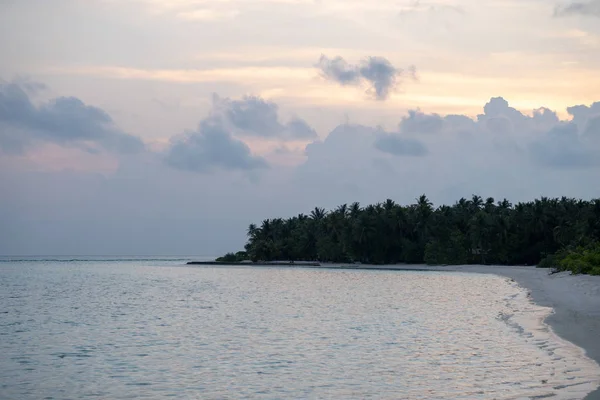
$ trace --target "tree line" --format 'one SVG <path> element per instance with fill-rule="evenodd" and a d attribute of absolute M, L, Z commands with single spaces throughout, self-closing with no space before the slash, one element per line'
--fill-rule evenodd
<path fill-rule="evenodd" d="M 293 261 L 354 262 L 374 264 L 418 263 L 435 264 L 470 264 L 537 265 L 545 257 L 571 249 L 588 249 L 600 241 L 600 199 L 588 201 L 570 198 L 541 198 L 533 201 L 514 204 L 505 199 L 497 202 L 491 197 L 484 200 L 475 194 L 471 199 L 460 198 L 453 206 L 443 205 L 435 208 L 426 196 L 422 195 L 411 205 L 403 206 L 389 199 L 384 202 L 363 207 L 358 203 L 344 204 L 330 211 L 317 207 L 307 215 L 300 214 L 291 218 L 266 219 L 259 225 L 251 224 L 247 231 L 248 239 L 243 252 L 228 255 L 221 260 L 250 259 L 254 261 L 288 260 Z"/>

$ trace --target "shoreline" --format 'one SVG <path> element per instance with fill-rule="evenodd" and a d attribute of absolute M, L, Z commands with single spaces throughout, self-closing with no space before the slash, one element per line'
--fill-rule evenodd
<path fill-rule="evenodd" d="M 511 279 L 528 292 L 533 302 L 539 306 L 552 308 L 552 312 L 543 320 L 559 338 L 565 340 L 582 349 L 587 357 L 593 360 L 600 366 L 600 276 L 578 275 L 572 275 L 568 272 L 550 274 L 550 269 L 540 268 L 529 266 L 498 266 L 476 265 L 447 266 L 405 265 L 351 265 L 323 263 L 319 266 L 291 265 L 285 267 L 290 268 L 303 268 L 353 270 L 441 271 L 442 272 L 459 272 L 483 274 L 491 274 Z M 587 400 L 600 400 L 600 386 L 583 398 Z M 269 265 L 255 265 L 259 267 L 272 267 Z"/>
<path fill-rule="evenodd" d="M 497 266 L 475 265 L 451 266 L 402 265 L 377 267 L 367 265 L 347 268 L 343 266 L 323 265 L 322 268 L 390 270 L 463 272 L 496 275 L 514 280 L 517 284 L 528 291 L 533 302 L 540 306 L 552 308 L 553 312 L 545 318 L 543 322 L 548 325 L 557 336 L 584 350 L 585 355 L 600 365 L 600 276 L 578 275 L 572 275 L 568 272 L 550 274 L 550 269 L 540 268 L 529 266 Z M 587 400 L 600 400 L 600 386 L 583 398 Z"/>
<path fill-rule="evenodd" d="M 438 270 L 498 275 L 512 279 L 520 286 L 528 291 L 533 302 L 538 305 L 552 308 L 553 312 L 545 318 L 543 322 L 548 325 L 557 336 L 571 343 L 584 350 L 585 355 L 600 365 L 600 276 L 572 275 L 568 272 L 564 272 L 550 275 L 550 270 L 532 267 L 474 266 L 443 267 Z M 586 396 L 584 400 L 600 400 L 600 386 Z"/>

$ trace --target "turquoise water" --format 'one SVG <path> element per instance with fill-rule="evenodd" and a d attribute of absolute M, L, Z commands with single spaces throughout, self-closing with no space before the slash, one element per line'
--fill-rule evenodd
<path fill-rule="evenodd" d="M 183 266 L 186 259 L 95 259 L 89 262 L 80 257 L 66 257 L 56 261 L 42 258 L 32 261 L 4 258 L 0 264 L 0 399 L 130 398 L 301 398 L 456 399 L 527 398 L 550 395 L 579 398 L 591 384 L 593 372 L 568 344 L 554 343 L 539 320 L 549 311 L 530 304 L 522 289 L 502 278 L 484 275 L 434 272 L 360 271 L 269 268 L 203 268 Z"/>

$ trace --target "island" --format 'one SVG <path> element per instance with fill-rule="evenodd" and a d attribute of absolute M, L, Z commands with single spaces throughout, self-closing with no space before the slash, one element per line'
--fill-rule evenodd
<path fill-rule="evenodd" d="M 220 257 L 213 261 L 192 261 L 185 263 L 188 265 L 220 265 L 224 266 L 247 265 L 276 266 L 321 266 L 321 263 L 317 262 L 313 262 L 299 261 L 296 262 L 292 261 L 262 261 L 264 262 L 247 260 L 238 261 L 234 260 L 228 261 L 229 257 Z"/>
<path fill-rule="evenodd" d="M 491 265 L 535 265 L 578 274 L 600 275 L 600 199 L 584 200 L 565 197 L 559 198 L 542 197 L 532 201 L 513 204 L 506 199 L 497 202 L 491 197 L 484 199 L 476 194 L 469 199 L 462 198 L 452 205 L 434 206 L 426 196 L 422 194 L 413 205 L 401 205 L 389 199 L 384 202 L 363 207 L 358 203 L 344 204 L 330 211 L 317 207 L 308 214 L 302 214 L 289 218 L 265 219 L 260 225 L 250 224 L 247 233 L 248 239 L 244 251 L 226 254 L 210 264 L 315 265 L 322 263 L 338 263 L 380 265 L 408 264 L 449 265 L 486 264 Z"/>

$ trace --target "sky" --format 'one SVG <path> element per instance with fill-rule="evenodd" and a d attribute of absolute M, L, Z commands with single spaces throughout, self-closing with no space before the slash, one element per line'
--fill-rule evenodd
<path fill-rule="evenodd" d="M 356 201 L 364 205 L 391 199 L 407 205 L 424 193 L 438 206 L 475 194 L 518 202 L 546 196 L 591 199 L 600 196 L 600 0 L 380 0 L 375 2 L 341 0 L 0 0 L 0 255 L 215 255 L 242 249 L 248 224 L 272 217 L 286 217 Z"/>

